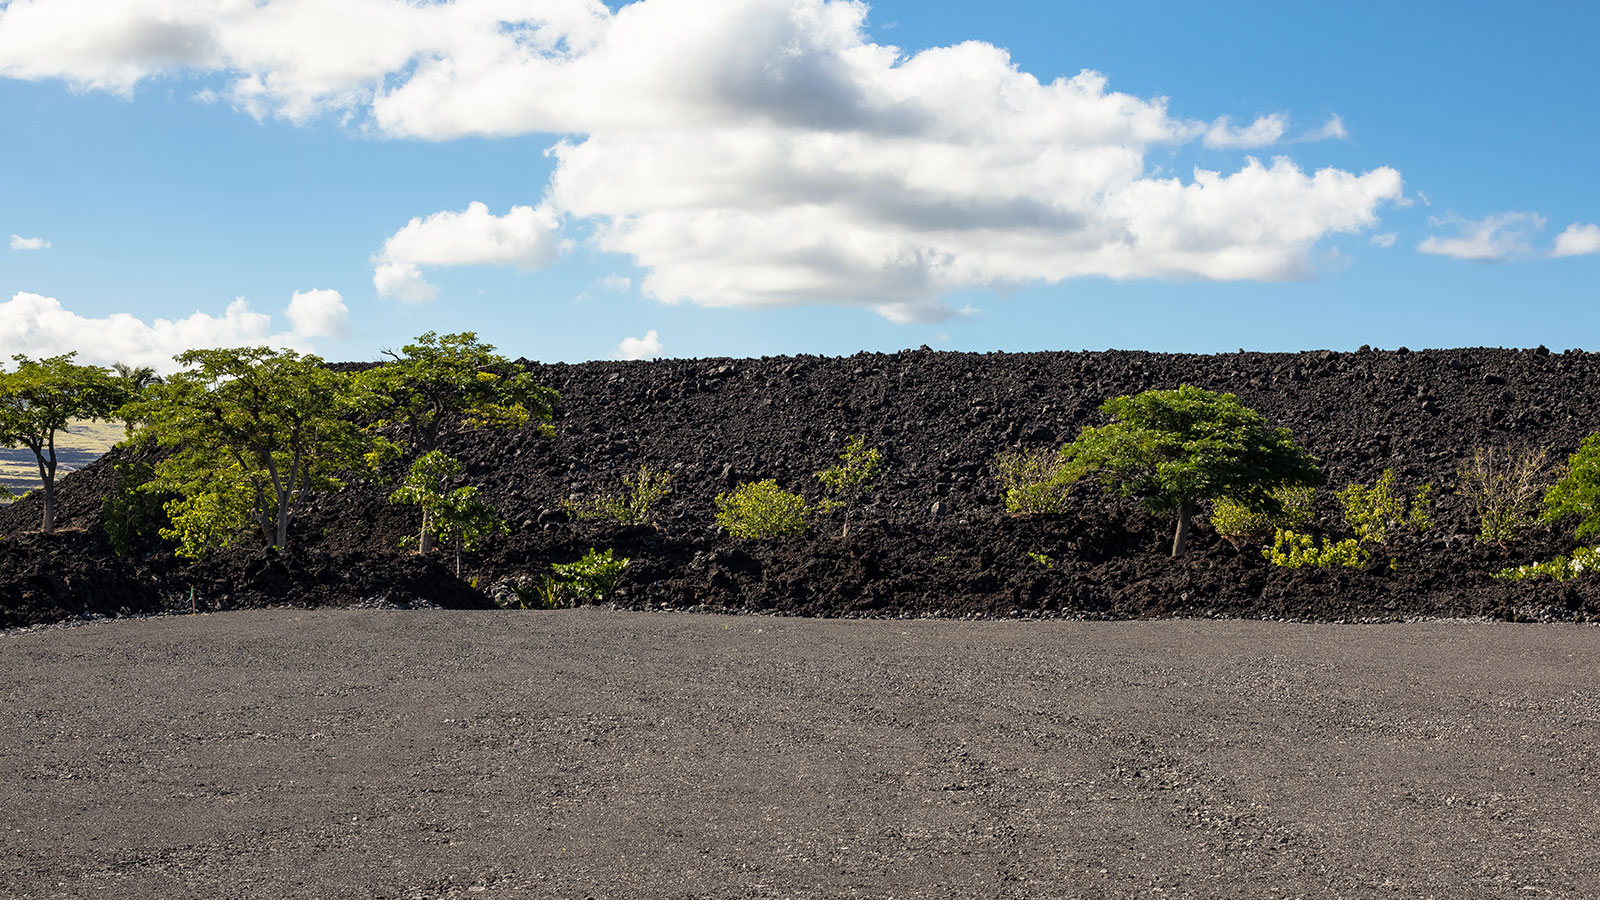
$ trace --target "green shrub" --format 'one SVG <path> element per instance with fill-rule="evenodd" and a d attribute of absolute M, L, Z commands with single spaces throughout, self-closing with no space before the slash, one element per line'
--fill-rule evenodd
<path fill-rule="evenodd" d="M 654 471 L 646 464 L 641 464 L 637 473 L 623 477 L 623 493 L 615 495 L 604 495 L 589 501 L 562 501 L 563 508 L 576 518 L 584 520 L 608 519 L 624 524 L 650 524 L 659 509 L 660 501 L 670 493 L 671 471 Z"/>
<path fill-rule="evenodd" d="M 1582 540 L 1600 534 L 1600 435 L 1592 435 L 1584 440 L 1567 461 L 1565 475 L 1545 493 L 1543 519 L 1550 522 L 1577 517 L 1576 537 Z"/>
<path fill-rule="evenodd" d="M 1015 515 L 1064 514 L 1068 509 L 1068 496 L 1071 486 L 1077 479 L 1077 473 L 1069 467 L 1058 452 L 1039 449 L 1030 451 L 1011 450 L 998 454 L 992 462 L 992 468 L 1003 491 L 1006 512 Z"/>
<path fill-rule="evenodd" d="M 741 485 L 732 491 L 719 494 L 715 499 L 717 508 L 716 523 L 737 538 L 766 539 L 804 534 L 807 527 L 807 518 L 813 510 L 801 496 L 781 489 L 774 480 L 768 479 Z"/>
<path fill-rule="evenodd" d="M 134 544 L 157 535 L 163 528 L 171 528 L 163 509 L 164 503 L 173 498 L 169 495 L 159 495 L 143 489 L 154 477 L 154 468 L 150 463 L 142 461 L 117 462 L 113 465 L 114 481 L 112 493 L 105 498 L 102 504 L 103 528 L 116 554 L 123 557 L 130 552 Z"/>
<path fill-rule="evenodd" d="M 1280 528 L 1275 534 L 1273 547 L 1263 550 L 1263 557 L 1274 565 L 1289 568 L 1318 567 L 1343 567 L 1354 568 L 1365 567 L 1371 555 L 1354 539 L 1346 539 L 1335 542 L 1324 539 L 1319 542 L 1310 535 Z"/>
<path fill-rule="evenodd" d="M 1228 498 L 1219 498 L 1212 503 L 1211 524 L 1220 536 L 1234 540 L 1263 538 L 1279 529 L 1302 529 L 1311 521 L 1315 488 L 1303 485 L 1283 485 L 1272 490 L 1270 495 L 1280 504 L 1280 511 L 1275 514 L 1252 509 L 1245 504 Z"/>
<path fill-rule="evenodd" d="M 1480 523 L 1478 540 L 1506 545 L 1517 540 L 1525 529 L 1534 523 L 1536 503 L 1543 492 L 1544 479 L 1548 468 L 1546 451 L 1476 448 L 1471 460 L 1463 464 L 1458 471 L 1458 491 L 1472 502 Z"/>
<path fill-rule="evenodd" d="M 1027 555 L 1031 560 L 1040 565 L 1047 570 L 1053 570 L 1056 564 L 1049 555 L 1040 551 L 1028 551 Z"/>
<path fill-rule="evenodd" d="M 1504 569 L 1493 576 L 1502 579 L 1522 580 L 1547 577 L 1557 581 L 1566 580 L 1587 573 L 1600 571 L 1600 548 L 1578 547 L 1570 556 L 1558 556 L 1549 561 Z"/>
<path fill-rule="evenodd" d="M 1361 544 L 1371 546 L 1385 545 L 1397 532 L 1408 528 L 1418 533 L 1424 532 L 1433 525 L 1430 509 L 1433 486 L 1429 484 L 1422 485 L 1408 500 L 1395 491 L 1395 472 L 1387 468 L 1371 487 L 1354 482 L 1336 494 L 1343 508 L 1345 520 Z"/>
<path fill-rule="evenodd" d="M 819 507 L 820 511 L 828 512 L 837 509 L 843 509 L 845 514 L 844 534 L 849 532 L 849 513 L 865 495 L 872 492 L 881 466 L 881 453 L 877 448 L 866 448 L 864 436 L 857 435 L 848 438 L 838 464 L 816 473 L 830 497 Z"/>
<path fill-rule="evenodd" d="M 627 558 L 616 559 L 612 548 L 601 553 L 592 548 L 583 557 L 572 563 L 551 565 L 555 578 L 544 581 L 539 595 L 546 608 L 572 604 L 559 602 L 569 595 L 583 602 L 600 602 L 608 597 L 631 560 Z"/>

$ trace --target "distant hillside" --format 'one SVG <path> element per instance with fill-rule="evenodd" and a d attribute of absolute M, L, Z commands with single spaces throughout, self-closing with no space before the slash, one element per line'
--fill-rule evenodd
<path fill-rule="evenodd" d="M 69 431 L 57 435 L 58 477 L 86 466 L 102 455 L 125 436 L 123 424 L 114 422 L 77 421 L 70 426 Z M 8 449 L 0 447 L 0 484 L 18 494 L 38 488 L 40 483 L 36 461 L 32 452 L 25 448 Z"/>

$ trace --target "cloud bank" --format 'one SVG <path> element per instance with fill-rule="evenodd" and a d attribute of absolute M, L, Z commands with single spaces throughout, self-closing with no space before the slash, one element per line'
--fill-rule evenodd
<path fill-rule="evenodd" d="M 269 315 L 252 311 L 243 297 L 232 301 L 220 317 L 198 311 L 182 319 L 158 318 L 149 323 L 123 312 L 100 318 L 84 317 L 64 308 L 57 299 L 20 291 L 8 301 L 0 302 L 0 359 L 19 353 L 39 358 L 78 351 L 77 362 L 104 365 L 121 362 L 169 373 L 179 368 L 171 357 L 188 349 L 264 345 L 309 351 L 310 339 L 335 336 L 343 331 L 349 315 L 340 293 L 330 290 L 295 292 L 286 311 L 293 331 L 273 332 Z"/>
<path fill-rule="evenodd" d="M 952 314 L 940 298 L 961 289 L 1083 277 L 1276 280 L 1310 277 L 1314 245 L 1326 235 L 1370 229 L 1383 205 L 1403 200 L 1401 176 L 1393 169 L 1304 171 L 1289 158 L 1248 159 L 1231 171 L 1194 170 L 1187 178 L 1153 176 L 1146 154 L 1195 142 L 1216 150 L 1257 149 L 1284 142 L 1289 117 L 1273 112 L 1245 125 L 1174 117 L 1165 100 L 1118 93 L 1095 71 L 1041 82 L 993 44 L 970 42 L 908 54 L 865 37 L 867 5 L 846 0 L 639 0 L 613 12 L 597 0 L 463 0 L 415 5 L 394 0 L 77 0 L 14 0 L 0 19 L 0 74 L 18 78 L 61 78 L 79 88 L 128 93 L 146 79 L 196 73 L 223 80 L 214 96 L 251 115 L 303 121 L 331 112 L 388 137 L 442 141 L 466 136 L 565 135 L 550 151 L 557 165 L 541 203 L 494 217 L 483 204 L 416 218 L 389 238 L 373 261 L 377 291 L 405 302 L 424 302 L 438 293 L 423 271 L 430 266 L 494 264 L 534 268 L 554 260 L 562 222 L 582 222 L 592 249 L 626 256 L 643 271 L 640 293 L 661 302 L 750 307 L 825 304 L 866 306 L 896 321 L 936 321 Z M 1297 140 L 1343 137 L 1344 124 L 1335 117 Z"/>

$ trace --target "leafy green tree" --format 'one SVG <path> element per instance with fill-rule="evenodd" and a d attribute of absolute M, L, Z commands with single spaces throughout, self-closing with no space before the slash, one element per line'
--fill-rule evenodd
<path fill-rule="evenodd" d="M 0 446 L 11 448 L 22 446 L 30 450 L 36 459 L 43 495 L 43 516 L 41 531 L 47 534 L 55 532 L 55 487 L 58 462 L 55 441 L 57 433 L 67 431 L 71 420 L 108 419 L 123 397 L 122 389 L 103 367 L 74 364 L 75 352 L 37 360 L 20 354 L 12 357 L 18 367 L 11 373 L 0 372 Z"/>
<path fill-rule="evenodd" d="M 849 534 L 849 513 L 865 496 L 874 490 L 881 465 L 881 452 L 875 448 L 868 448 L 862 435 L 848 437 L 838 464 L 816 473 L 830 496 L 824 505 L 825 509 L 842 508 L 844 512 L 843 535 Z"/>
<path fill-rule="evenodd" d="M 364 372 L 361 378 L 375 399 L 381 425 L 399 426 L 410 451 L 420 456 L 438 449 L 445 437 L 479 428 L 516 429 L 535 421 L 547 423 L 560 396 L 553 390 L 536 384 L 531 376 L 469 332 L 441 336 L 428 331 L 398 353 L 388 352 L 391 361 Z M 421 551 L 430 551 L 435 534 L 428 524 L 431 509 L 424 504 Z"/>
<path fill-rule="evenodd" d="M 112 364 L 111 370 L 124 389 L 124 404 L 141 396 L 146 389 L 164 380 L 149 366 L 134 366 L 120 362 Z M 124 419 L 126 434 L 131 437 L 139 423 L 129 419 Z"/>
<path fill-rule="evenodd" d="M 1176 390 L 1156 390 L 1108 399 L 1100 408 L 1115 420 L 1106 426 L 1085 428 L 1075 440 L 1061 449 L 1062 459 L 1077 477 L 1094 473 L 1120 496 L 1137 499 L 1151 513 L 1177 515 L 1172 557 L 1184 555 L 1191 521 L 1201 500 L 1228 499 L 1265 514 L 1279 514 L 1282 504 L 1274 490 L 1286 485 L 1318 485 L 1325 481 L 1316 460 L 1294 442 L 1288 429 L 1271 427 L 1260 414 L 1242 405 L 1236 397 L 1185 385 Z"/>
<path fill-rule="evenodd" d="M 155 468 L 155 477 L 146 489 L 178 496 L 166 506 L 173 528 L 162 535 L 178 539 L 183 555 L 194 556 L 231 544 L 241 526 L 252 523 L 268 546 L 287 547 L 294 515 L 309 496 L 342 489 L 349 474 L 374 467 L 393 449 L 387 441 L 361 428 L 362 394 L 352 377 L 330 370 L 319 357 L 265 347 L 191 350 L 175 357 L 185 368 L 118 413 L 146 425 L 137 434 L 171 451 Z"/>
<path fill-rule="evenodd" d="M 1600 433 L 1586 438 L 1569 458 L 1564 476 L 1546 491 L 1542 519 L 1551 522 L 1577 518 L 1576 537 L 1582 541 L 1600 534 Z"/>
<path fill-rule="evenodd" d="M 460 574 L 462 550 L 472 550 L 483 537 L 508 531 L 507 525 L 492 507 L 481 499 L 477 488 L 472 486 L 449 487 L 463 472 L 460 462 L 436 449 L 422 455 L 413 464 L 406 478 L 390 498 L 390 503 L 418 505 L 426 511 L 422 534 L 417 542 L 420 553 L 425 554 L 431 545 L 425 546 L 421 538 L 429 535 L 454 545 L 456 574 Z"/>

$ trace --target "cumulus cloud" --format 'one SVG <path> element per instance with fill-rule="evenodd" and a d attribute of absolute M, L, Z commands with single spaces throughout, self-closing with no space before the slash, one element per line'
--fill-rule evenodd
<path fill-rule="evenodd" d="M 1593 224 L 1573 223 L 1556 237 L 1551 255 L 1557 257 L 1593 254 L 1600 253 L 1600 225 Z"/>
<path fill-rule="evenodd" d="M 1281 139 L 1287 128 L 1288 118 L 1280 114 L 1258 117 L 1251 125 L 1241 128 L 1234 127 L 1229 116 L 1220 117 L 1205 134 L 1202 141 L 1205 147 L 1222 149 L 1231 148 L 1257 148 L 1270 145 Z"/>
<path fill-rule="evenodd" d="M 1149 151 L 1195 142 L 1217 149 L 1257 148 L 1284 141 L 1289 117 L 1269 114 L 1243 126 L 1174 116 L 1165 100 L 1116 92 L 1093 70 L 1041 82 L 992 44 L 974 41 L 907 54 L 866 37 L 866 4 L 844 0 L 639 0 L 612 11 L 598 0 L 468 0 L 416 4 L 390 0 L 77 0 L 15 0 L 0 17 L 0 75 L 65 78 L 79 87 L 129 91 L 143 79 L 188 70 L 227 79 L 218 96 L 252 115 L 302 121 L 331 110 L 385 136 L 431 140 L 544 133 L 567 136 L 550 150 L 557 166 L 540 205 L 493 217 L 482 204 L 411 220 L 372 259 L 378 293 L 414 303 L 434 297 L 428 266 L 494 264 L 533 268 L 551 261 L 562 221 L 582 222 L 594 249 L 625 255 L 642 270 L 639 292 L 662 302 L 730 306 L 829 304 L 867 306 L 896 321 L 936 321 L 952 314 L 939 298 L 962 289 L 1074 278 L 1273 279 L 1309 277 L 1319 239 L 1375 226 L 1381 207 L 1404 200 L 1402 180 L 1394 169 L 1304 171 L 1287 157 L 1173 178 L 1146 166 Z M 1308 138 L 1338 137 L 1344 125 L 1336 116 Z"/>
<path fill-rule="evenodd" d="M 505 265 L 529 271 L 547 264 L 556 257 L 560 246 L 557 216 L 549 207 L 514 206 L 503 216 L 493 216 L 483 202 L 473 202 L 462 212 L 444 211 L 422 218 L 414 218 L 386 241 L 381 251 L 374 258 L 374 284 L 379 294 L 413 304 L 433 299 L 438 291 L 423 275 L 422 266 Z"/>
<path fill-rule="evenodd" d="M 348 331 L 349 312 L 340 292 L 329 289 L 295 291 L 285 311 L 295 334 L 307 338 L 336 338 L 345 336 Z"/>
<path fill-rule="evenodd" d="M 617 355 L 623 360 L 638 360 L 659 357 L 662 351 L 662 346 L 656 329 L 650 329 L 642 338 L 626 337 L 620 342 L 617 348 Z"/>
<path fill-rule="evenodd" d="M 1546 223 L 1544 217 L 1530 212 L 1509 212 L 1490 215 L 1478 220 L 1469 220 L 1453 214 L 1442 217 L 1430 217 L 1430 226 L 1453 229 L 1456 233 L 1448 236 L 1430 235 L 1416 247 L 1419 252 L 1481 262 L 1503 262 L 1533 254 L 1531 240 L 1533 233 L 1542 230 Z"/>
<path fill-rule="evenodd" d="M 25 238 L 14 233 L 10 237 L 10 248 L 14 251 L 35 251 L 48 249 L 52 246 L 50 241 L 37 237 Z"/>
<path fill-rule="evenodd" d="M 76 351 L 78 362 L 106 365 L 116 362 L 149 366 L 165 374 L 179 369 L 172 357 L 186 349 L 263 345 L 309 350 L 311 338 L 327 336 L 328 326 L 343 322 L 344 306 L 336 291 L 295 292 L 288 310 L 294 331 L 273 332 L 269 315 L 252 311 L 244 298 L 234 299 L 219 317 L 199 311 L 180 319 L 157 318 L 149 323 L 123 312 L 104 317 L 84 317 L 65 308 L 57 299 L 20 291 L 8 301 L 0 302 L 0 359 L 19 353 L 41 358 Z"/>
<path fill-rule="evenodd" d="M 1373 235 L 1370 239 L 1370 244 L 1383 248 L 1392 248 L 1396 242 L 1398 235 L 1396 232 L 1387 232 Z"/>

